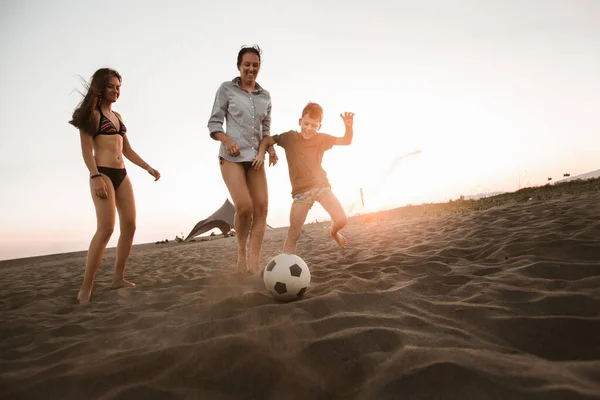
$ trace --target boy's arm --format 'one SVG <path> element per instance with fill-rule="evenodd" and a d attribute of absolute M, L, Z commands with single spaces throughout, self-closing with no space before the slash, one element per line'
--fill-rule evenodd
<path fill-rule="evenodd" d="M 161 176 L 159 171 L 153 168 L 146 162 L 133 150 L 126 134 L 123 137 L 123 147 L 122 154 L 129 160 L 136 165 L 145 170 L 151 175 L 155 178 L 156 182 Z"/>
<path fill-rule="evenodd" d="M 257 156 L 253 159 L 252 164 L 255 169 L 259 169 L 264 163 L 265 153 L 269 147 L 271 150 L 276 142 L 271 136 L 264 136 L 260 143 Z M 270 151 L 270 165 L 275 165 L 277 162 L 277 158 L 276 154 L 273 156 Z"/>
<path fill-rule="evenodd" d="M 261 141 L 259 145 L 258 155 L 264 157 L 265 154 L 268 149 L 271 150 L 276 143 L 272 136 L 264 136 Z"/>
<path fill-rule="evenodd" d="M 353 134 L 353 119 L 354 113 L 348 112 L 344 112 L 346 113 L 340 114 L 344 122 L 345 128 L 345 133 L 343 137 L 337 137 L 335 141 L 335 145 L 341 145 L 346 146 L 352 144 Z"/>
<path fill-rule="evenodd" d="M 346 146 L 351 144 L 352 143 L 353 133 L 353 128 L 351 124 L 350 126 L 346 126 L 345 136 L 341 137 L 337 137 L 335 143 L 335 145 L 339 145 Z"/>

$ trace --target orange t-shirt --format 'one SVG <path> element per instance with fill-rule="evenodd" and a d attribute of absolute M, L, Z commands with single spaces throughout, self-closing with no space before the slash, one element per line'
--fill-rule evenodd
<path fill-rule="evenodd" d="M 304 139 L 299 132 L 293 130 L 273 136 L 274 141 L 285 150 L 288 166 L 290 180 L 292 187 L 292 197 L 298 194 L 314 188 L 330 187 L 327 175 L 321 165 L 324 152 L 332 148 L 335 143 L 337 138 L 328 134 L 318 133 L 309 139 Z"/>

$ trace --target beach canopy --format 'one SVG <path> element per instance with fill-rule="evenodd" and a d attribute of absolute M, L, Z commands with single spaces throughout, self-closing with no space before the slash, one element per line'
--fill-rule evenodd
<path fill-rule="evenodd" d="M 216 228 L 220 230 L 226 236 L 234 227 L 235 206 L 227 198 L 222 206 L 207 218 L 198 222 L 190 232 L 185 239 L 185 241 L 189 241 L 202 234 Z M 267 225 L 267 229 L 274 229 L 268 225 Z"/>

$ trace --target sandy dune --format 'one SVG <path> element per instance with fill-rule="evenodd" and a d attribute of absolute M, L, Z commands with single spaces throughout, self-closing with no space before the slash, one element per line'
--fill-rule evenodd
<path fill-rule="evenodd" d="M 235 276 L 235 238 L 180 244 L 134 246 L 126 277 L 138 284 L 134 289 L 109 290 L 114 250 L 107 251 L 90 305 L 80 306 L 74 301 L 83 271 L 85 252 L 0 262 L 1 362 L 0 397 L 4 399 L 528 399 L 600 399 L 600 191 L 487 209 L 483 211 L 397 218 L 393 212 L 352 220 L 346 231 L 350 246 L 343 251 L 326 237 L 326 224 L 307 225 L 298 250 L 311 269 L 313 281 L 303 300 L 281 305 L 268 296 L 260 278 Z M 267 231 L 263 255 L 265 263 L 281 250 L 286 230 Z"/>

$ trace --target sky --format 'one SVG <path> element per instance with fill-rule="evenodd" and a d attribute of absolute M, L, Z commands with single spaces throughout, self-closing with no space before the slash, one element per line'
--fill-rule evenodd
<path fill-rule="evenodd" d="M 163 175 L 159 182 L 127 160 L 126 166 L 134 187 L 137 210 L 137 230 L 134 243 L 145 243 L 187 235 L 196 223 L 212 213 L 229 197 L 217 164 L 218 142 L 211 140 L 206 127 L 218 85 L 237 76 L 236 59 L 240 46 L 257 44 L 264 50 L 258 81 L 272 95 L 272 135 L 296 128 L 304 104 L 315 100 L 325 108 L 322 132 L 342 137 L 344 130 L 340 112 L 355 112 L 354 141 L 349 147 L 335 147 L 326 153 L 323 164 L 333 188 L 349 215 L 413 204 L 442 201 L 478 193 L 516 190 L 520 187 L 546 184 L 548 176 L 559 180 L 564 172 L 574 175 L 599 169 L 600 131 L 600 2 L 592 0 L 425 1 L 385 0 L 357 1 L 178 1 L 0 0 L 0 256 L 2 260 L 86 249 L 96 229 L 95 212 L 88 188 L 89 174 L 82 157 L 78 131 L 67 123 L 84 90 L 79 77 L 89 80 L 97 68 L 114 67 L 123 77 L 120 100 L 112 106 L 124 118 L 132 148 Z M 279 147 L 280 164 L 267 169 L 269 192 L 269 224 L 275 227 L 287 226 L 291 192 L 284 151 Z M 316 204 L 306 222 L 327 219 L 327 214 Z M 117 245 L 118 224 L 109 246 Z M 365 207 L 360 204 L 360 187 L 364 189 Z"/>

